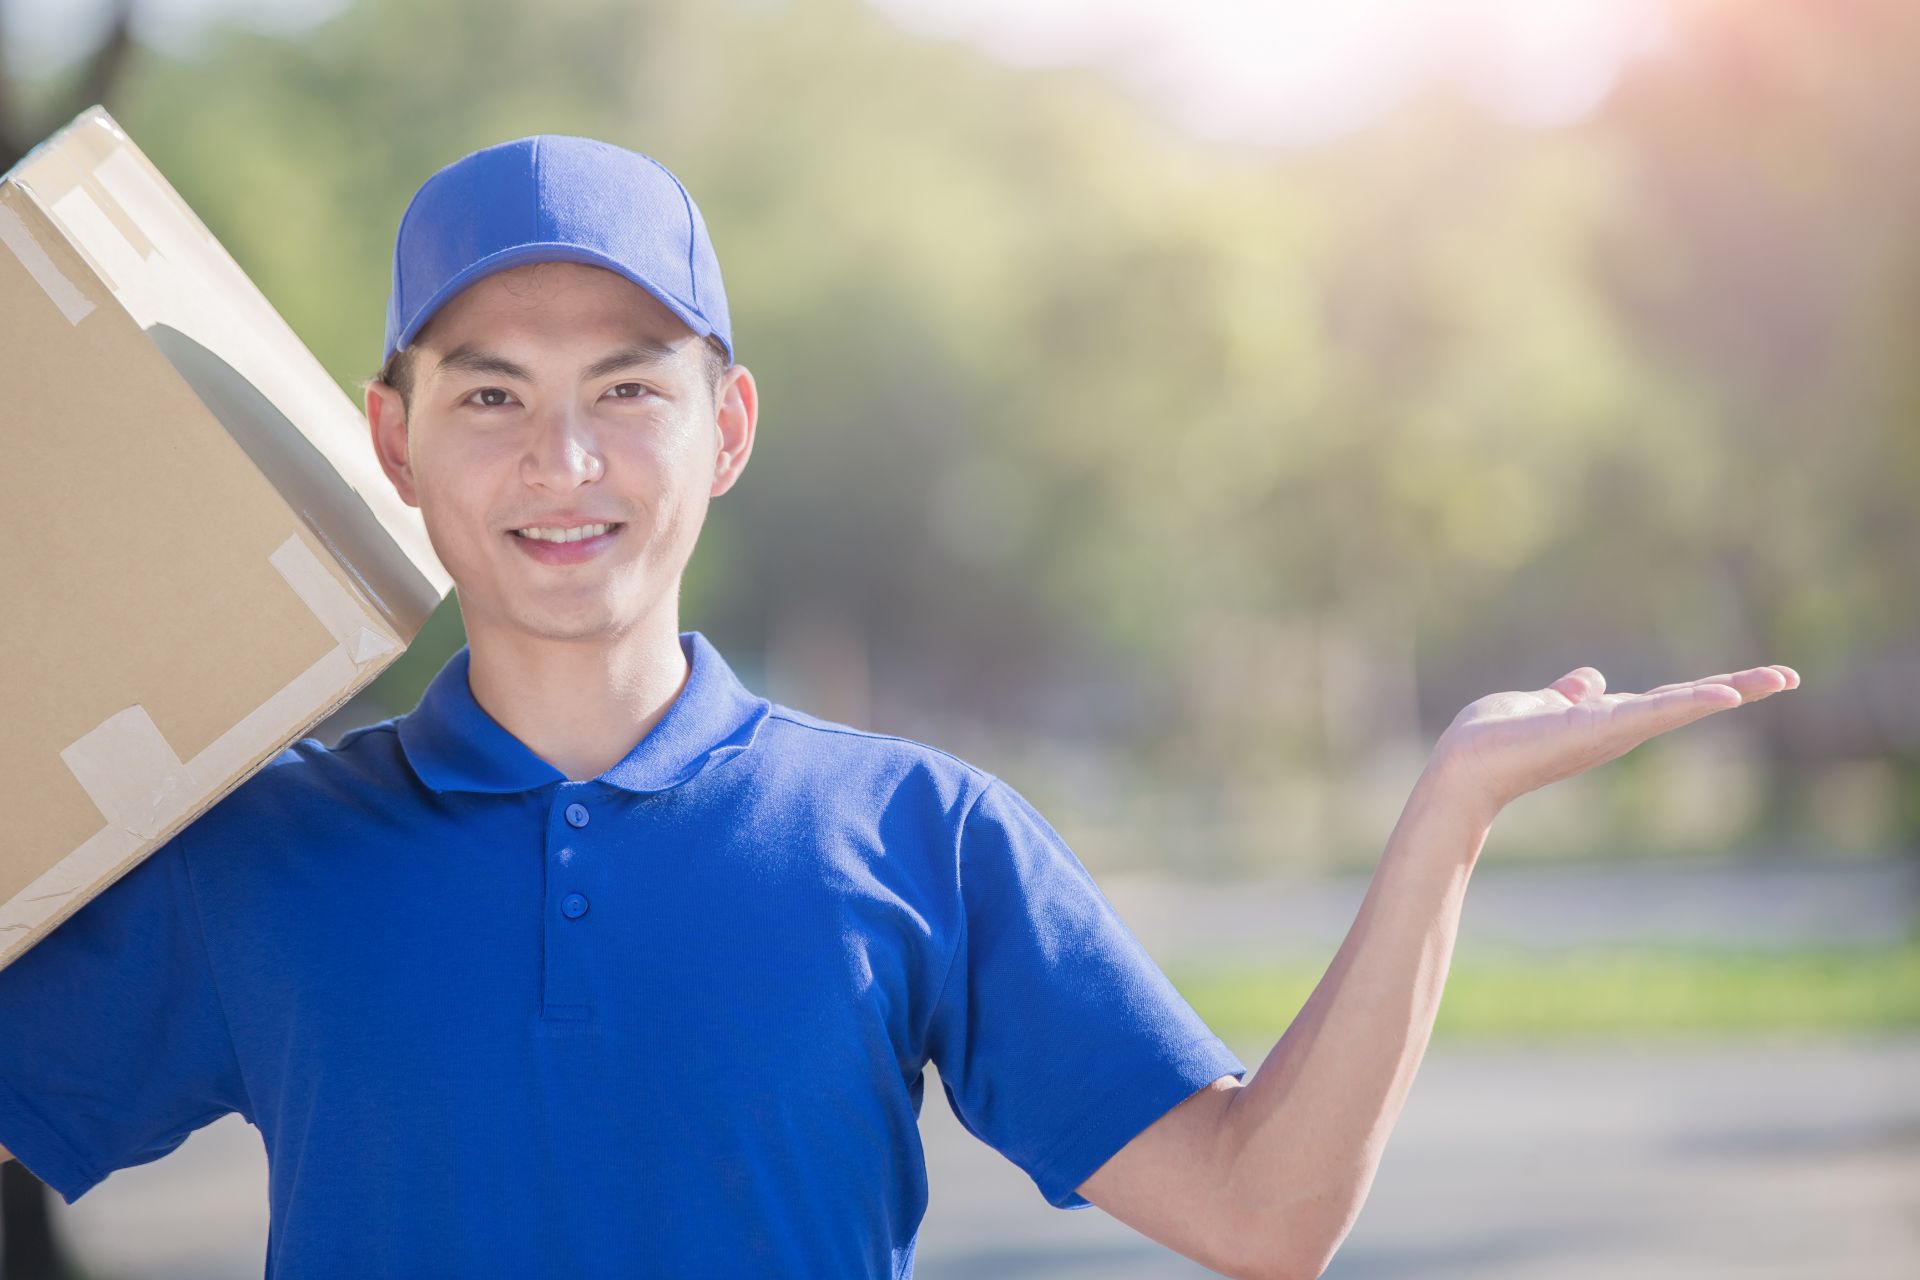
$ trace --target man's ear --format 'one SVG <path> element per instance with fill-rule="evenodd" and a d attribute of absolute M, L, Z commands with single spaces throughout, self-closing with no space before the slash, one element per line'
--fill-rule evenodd
<path fill-rule="evenodd" d="M 408 453 L 408 427 L 404 405 L 398 391 L 390 385 L 376 378 L 367 382 L 365 411 L 376 456 L 395 489 L 408 505 L 419 507 Z"/>
<path fill-rule="evenodd" d="M 752 374 L 745 366 L 736 363 L 728 367 L 722 376 L 715 398 L 715 420 L 720 436 L 720 450 L 716 456 L 714 480 L 709 496 L 721 496 L 733 486 L 745 466 L 753 444 L 757 420 L 757 390 Z"/>

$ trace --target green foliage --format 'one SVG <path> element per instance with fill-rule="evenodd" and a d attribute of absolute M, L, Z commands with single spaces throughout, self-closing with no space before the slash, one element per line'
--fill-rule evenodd
<path fill-rule="evenodd" d="M 741 357 L 760 382 L 762 426 L 749 474 L 714 509 L 687 583 L 688 620 L 752 647 L 798 608 L 832 608 L 870 636 L 890 702 L 1057 739 L 1128 775 L 1128 788 L 1188 792 L 1203 813 L 1280 776 L 1341 776 L 1382 747 L 1433 736 L 1461 704 L 1495 688 L 1533 687 L 1586 662 L 1628 689 L 1769 660 L 1797 665 L 1809 690 L 1742 723 L 1764 742 L 1766 821 L 1783 821 L 1798 774 L 1789 734 L 1841 755 L 1912 751 L 1914 708 L 1859 715 L 1866 670 L 1910 667 L 1920 633 L 1920 443 L 1914 183 L 1893 180 L 1911 147 L 1920 23 L 1900 0 L 1846 6 L 1683 6 L 1674 55 L 1638 70 L 1604 111 L 1575 128 L 1523 131 L 1432 97 L 1341 143 L 1295 153 L 1206 145 L 1174 133 L 1092 72 L 1020 70 L 897 30 L 855 0 L 416 0 L 364 1 L 297 41 L 227 30 L 187 62 L 144 51 L 112 108 L 355 400 L 379 355 L 393 235 L 409 194 L 434 170 L 477 146 L 537 131 L 585 132 L 656 154 L 695 191 L 721 253 Z M 1338 681 L 1339 662 L 1366 672 L 1412 662 L 1406 681 Z"/>

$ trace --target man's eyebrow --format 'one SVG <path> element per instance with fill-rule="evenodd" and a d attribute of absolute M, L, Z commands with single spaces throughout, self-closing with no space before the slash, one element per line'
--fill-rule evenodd
<path fill-rule="evenodd" d="M 583 379 L 591 380 L 626 368 L 668 363 L 674 358 L 677 349 L 665 342 L 649 337 L 637 341 L 612 353 L 589 366 L 583 372 Z"/>
<path fill-rule="evenodd" d="M 444 355 L 435 367 L 435 372 L 449 372 L 464 371 L 478 373 L 488 373 L 524 381 L 533 381 L 531 373 L 521 366 L 497 354 L 482 350 L 466 342 Z"/>
<path fill-rule="evenodd" d="M 498 354 L 481 349 L 470 343 L 464 343 L 447 353 L 435 366 L 436 373 L 460 371 L 491 374 L 529 382 L 535 380 L 528 370 Z M 582 377 L 589 380 L 631 367 L 666 363 L 674 357 L 677 348 L 649 336 L 633 342 L 594 362 L 583 371 Z"/>

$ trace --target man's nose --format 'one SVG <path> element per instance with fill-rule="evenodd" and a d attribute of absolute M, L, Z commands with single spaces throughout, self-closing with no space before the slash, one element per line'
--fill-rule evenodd
<path fill-rule="evenodd" d="M 570 488 L 598 478 L 604 471 L 604 461 L 600 454 L 590 415 L 571 405 L 551 409 L 537 420 L 522 463 L 523 477 L 528 483 L 556 488 Z"/>

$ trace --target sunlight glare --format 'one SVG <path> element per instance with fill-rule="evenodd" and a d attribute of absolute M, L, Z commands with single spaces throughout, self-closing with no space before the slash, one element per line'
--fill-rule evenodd
<path fill-rule="evenodd" d="M 1626 60 L 1659 50 L 1665 30 L 1665 0 L 1345 0 L 1335 5 L 1274 0 L 868 0 L 904 26 L 927 36 L 964 40 L 1016 66 L 1102 65 L 1203 137 L 1298 145 L 1323 141 L 1362 127 L 1424 87 L 1450 86 L 1514 123 L 1547 126 L 1575 121 L 1603 101 Z"/>

